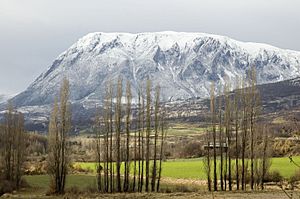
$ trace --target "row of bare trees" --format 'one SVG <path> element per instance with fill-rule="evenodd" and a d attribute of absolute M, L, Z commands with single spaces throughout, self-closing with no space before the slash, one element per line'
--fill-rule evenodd
<path fill-rule="evenodd" d="M 210 105 L 211 119 L 211 127 L 207 130 L 206 137 L 206 155 L 204 159 L 204 166 L 207 176 L 207 180 L 208 190 L 213 191 L 222 190 L 233 190 L 234 185 L 237 190 L 241 189 L 245 190 L 248 183 L 251 190 L 259 188 L 264 189 L 264 180 L 270 166 L 269 156 L 270 157 L 268 142 L 268 131 L 266 126 L 259 124 L 260 102 L 259 92 L 256 86 L 256 74 L 254 69 L 252 69 L 246 82 L 242 82 L 242 85 L 238 87 L 234 93 L 230 93 L 228 83 L 224 87 L 224 92 L 217 97 L 215 95 L 215 89 L 213 83 L 211 89 Z"/>
<path fill-rule="evenodd" d="M 160 86 L 155 87 L 155 95 L 154 100 L 151 94 L 152 88 L 152 84 L 150 80 L 147 81 L 145 88 L 141 87 L 138 93 L 138 103 L 132 105 L 132 98 L 131 83 L 127 81 L 124 95 L 123 80 L 119 77 L 116 87 L 110 82 L 106 89 L 106 94 L 103 105 L 102 112 L 97 111 L 96 123 L 95 127 L 96 135 L 96 146 L 95 150 L 97 166 L 97 187 L 99 192 L 127 192 L 158 191 L 160 187 L 160 183 L 162 167 L 163 149 L 164 140 L 166 136 L 164 128 L 164 114 L 160 102 Z M 48 172 L 51 177 L 50 191 L 55 194 L 60 194 L 64 193 L 70 160 L 69 161 L 70 150 L 68 144 L 68 135 L 71 128 L 71 116 L 69 100 L 69 81 L 65 78 L 60 91 L 60 98 L 55 100 L 54 106 L 51 115 L 49 126 Z"/>
<path fill-rule="evenodd" d="M 25 160 L 25 154 L 26 156 L 25 149 L 26 137 L 24 127 L 24 119 L 23 114 L 16 111 L 13 107 L 9 101 L 8 105 L 7 110 L 4 116 L 4 123 L 0 127 L 0 163 L 1 161 L 0 168 L 0 180 L 4 180 L 10 183 L 13 188 L 17 189 L 21 188 L 20 187 L 22 174 L 23 164 Z"/>
<path fill-rule="evenodd" d="M 97 137 L 96 141 L 97 145 L 96 150 L 97 158 L 97 183 L 99 192 L 127 192 L 158 191 L 160 187 L 164 141 L 166 137 L 164 119 L 164 113 L 160 104 L 160 86 L 155 87 L 155 96 L 153 100 L 151 93 L 152 85 L 151 80 L 147 80 L 145 88 L 141 86 L 138 90 L 137 104 L 133 105 L 132 100 L 131 83 L 127 81 L 125 90 L 123 88 L 123 81 L 120 76 L 115 87 L 111 82 L 107 86 L 102 117 L 98 112 L 96 131 Z M 124 95 L 126 99 L 122 101 L 123 97 L 123 90 L 127 91 Z"/>

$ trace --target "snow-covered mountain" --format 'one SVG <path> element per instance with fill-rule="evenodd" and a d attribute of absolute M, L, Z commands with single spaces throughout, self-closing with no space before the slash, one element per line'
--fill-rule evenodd
<path fill-rule="evenodd" d="M 245 77 L 250 68 L 256 66 L 258 83 L 270 83 L 297 77 L 299 73 L 300 61 L 300 52 L 285 50 L 264 44 L 240 42 L 227 37 L 201 33 L 161 32 L 132 34 L 128 33 L 106 33 L 98 32 L 86 35 L 55 59 L 51 65 L 23 92 L 14 97 L 12 101 L 19 111 L 23 112 L 31 129 L 46 130 L 51 104 L 58 95 L 61 82 L 64 76 L 69 78 L 70 84 L 73 118 L 77 125 L 86 125 L 93 115 L 96 104 L 101 103 L 105 93 L 105 87 L 110 80 L 115 83 L 119 75 L 132 83 L 133 96 L 136 96 L 137 89 L 148 78 L 152 79 L 155 84 L 160 84 L 164 100 L 182 100 L 193 97 L 205 98 L 209 96 L 210 82 L 215 82 L 217 90 L 226 80 L 234 88 L 238 78 Z M 0 107 L 3 113 L 4 103 Z"/>
<path fill-rule="evenodd" d="M 211 82 L 215 82 L 217 86 L 228 80 L 234 88 L 237 78 L 245 77 L 246 71 L 255 66 L 257 70 L 259 83 L 266 83 L 289 79 L 297 76 L 300 65 L 300 52 L 280 49 L 266 44 L 240 42 L 227 37 L 201 33 L 161 32 L 132 34 L 128 33 L 106 33 L 98 32 L 86 35 L 55 59 L 50 67 L 43 73 L 22 93 L 16 96 L 12 101 L 18 106 L 38 106 L 51 103 L 58 92 L 62 78 L 65 76 L 69 78 L 71 87 L 71 101 L 88 106 L 94 106 L 96 101 L 102 100 L 105 90 L 105 86 L 109 80 L 116 80 L 120 73 L 125 80 L 131 80 L 134 95 L 139 85 L 149 77 L 156 84 L 161 84 L 164 99 L 175 99 L 195 97 L 208 97 Z"/>

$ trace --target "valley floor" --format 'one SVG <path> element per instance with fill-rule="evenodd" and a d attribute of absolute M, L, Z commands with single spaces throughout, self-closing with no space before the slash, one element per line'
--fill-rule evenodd
<path fill-rule="evenodd" d="M 224 198 L 229 199 L 237 199 L 241 198 L 250 199 L 269 199 L 267 198 L 276 199 L 281 199 L 288 198 L 284 192 L 277 190 L 279 191 L 249 192 L 215 192 L 211 193 L 207 192 L 180 193 L 135 193 L 123 194 L 125 193 L 117 194 L 89 194 L 75 195 L 67 194 L 64 196 L 46 196 L 43 194 L 34 194 L 29 195 L 20 193 L 14 194 L 7 194 L 1 197 L 4 198 L 26 198 L 35 199 L 39 198 L 43 199 L 43 198 L 47 199 L 54 198 L 52 199 L 65 198 L 102 198 L 107 199 L 105 198 L 119 199 L 124 198 L 128 199 L 139 198 L 144 198 L 155 199 L 164 198 L 169 199 L 167 198 L 184 199 L 192 199 L 196 198 L 203 199 L 211 198 L 218 199 Z M 300 192 L 293 192 L 293 196 L 296 198 L 299 198 Z"/>
<path fill-rule="evenodd" d="M 64 197 L 58 196 L 45 196 L 49 188 L 50 180 L 49 175 L 28 175 L 24 177 L 30 187 L 14 193 L 12 194 L 5 194 L 0 198 L 180 198 L 184 199 L 193 198 L 252 198 L 256 199 L 261 198 L 270 198 L 275 199 L 284 198 L 288 198 L 286 194 L 277 186 L 273 184 L 266 185 L 266 191 L 252 191 L 243 192 L 239 191 L 225 192 L 217 192 L 211 193 L 206 191 L 206 186 L 205 175 L 201 167 L 202 162 L 201 159 L 184 159 L 178 160 L 164 162 L 163 176 L 161 183 L 161 190 L 166 193 L 147 193 L 113 194 L 96 194 L 89 190 L 95 190 L 96 184 L 96 180 L 94 168 L 94 163 L 78 163 L 84 168 L 90 168 L 91 173 L 83 174 L 68 174 L 66 187 L 67 193 Z M 294 174 L 297 169 L 292 163 L 290 163 L 288 158 L 273 158 L 272 163 L 271 170 L 275 171 L 279 171 L 282 176 L 287 179 Z M 300 191 L 287 191 L 290 195 L 292 192 L 295 198 L 300 198 Z M 295 162 L 300 162 L 300 156 L 294 157 Z"/>

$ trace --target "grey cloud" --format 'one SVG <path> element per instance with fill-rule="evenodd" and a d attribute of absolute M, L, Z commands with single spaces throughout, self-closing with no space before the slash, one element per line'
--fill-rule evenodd
<path fill-rule="evenodd" d="M 300 41 L 298 37 L 300 33 L 300 14 L 297 10 L 300 6 L 300 1 L 294 0 L 225 0 L 105 0 L 28 0 L 24 1 L 16 0 L 0 0 L 0 93 L 15 93 L 23 90 L 42 72 L 50 65 L 54 58 L 81 37 L 90 32 L 100 31 L 109 32 L 143 32 L 168 30 L 190 32 L 204 32 L 229 36 L 237 40 L 267 43 L 276 46 L 287 49 L 300 50 Z"/>

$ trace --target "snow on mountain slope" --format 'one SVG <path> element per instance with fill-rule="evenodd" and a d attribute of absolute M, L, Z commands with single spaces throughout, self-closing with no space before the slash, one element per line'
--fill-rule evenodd
<path fill-rule="evenodd" d="M 8 100 L 15 96 L 15 94 L 8 94 L 10 95 L 6 94 L 0 94 L 0 105 L 2 103 L 6 103 L 7 101 Z"/>
<path fill-rule="evenodd" d="M 162 95 L 165 100 L 176 99 L 184 99 L 192 97 L 208 97 L 211 82 L 215 82 L 217 86 L 228 80 L 233 88 L 238 78 L 244 77 L 249 69 L 253 66 L 257 68 L 258 83 L 266 83 L 289 79 L 298 76 L 300 64 L 300 53 L 295 51 L 281 49 L 264 44 L 240 42 L 227 37 L 201 33 L 161 32 L 131 34 L 127 33 L 106 33 L 99 32 L 86 35 L 55 59 L 51 66 L 43 73 L 22 93 L 13 98 L 14 104 L 19 107 L 26 106 L 37 106 L 51 104 L 58 92 L 62 78 L 66 76 L 70 79 L 71 98 L 72 102 L 81 104 L 86 108 L 95 107 L 95 103 L 102 99 L 105 93 L 105 86 L 111 79 L 114 83 L 120 74 L 126 80 L 132 81 L 133 95 L 136 96 L 136 91 L 140 84 L 145 82 L 148 77 L 153 80 L 154 84 L 159 84 L 162 88 Z"/>

